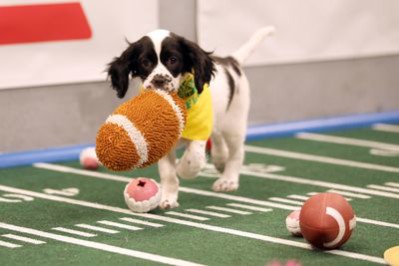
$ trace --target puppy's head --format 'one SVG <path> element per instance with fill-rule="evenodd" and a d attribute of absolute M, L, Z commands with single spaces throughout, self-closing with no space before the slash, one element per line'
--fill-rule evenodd
<path fill-rule="evenodd" d="M 166 30 L 156 30 L 143 37 L 138 41 L 129 44 L 129 46 L 120 56 L 115 58 L 109 65 L 108 74 L 111 79 L 112 86 L 117 92 L 118 97 L 123 98 L 129 86 L 129 78 L 140 78 L 145 89 L 160 89 L 172 92 L 177 91 L 185 73 L 195 73 L 195 85 L 200 94 L 205 83 L 209 83 L 212 77 L 214 70 L 214 64 L 210 54 L 202 49 L 196 44 Z"/>

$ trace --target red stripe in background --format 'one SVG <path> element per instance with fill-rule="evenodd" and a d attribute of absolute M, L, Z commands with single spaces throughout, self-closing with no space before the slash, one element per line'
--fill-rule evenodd
<path fill-rule="evenodd" d="M 15 6 L 0 6 L 0 44 L 12 44 L 38 42 L 67 40 L 86 39 L 91 38 L 91 30 L 84 12 L 80 3 L 62 3 L 60 4 L 21 5 Z"/>

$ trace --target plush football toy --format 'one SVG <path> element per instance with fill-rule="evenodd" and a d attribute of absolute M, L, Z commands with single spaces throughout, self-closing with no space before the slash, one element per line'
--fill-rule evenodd
<path fill-rule="evenodd" d="M 356 224 L 356 220 L 355 215 L 351 206 L 341 195 L 333 193 L 321 193 L 311 197 L 305 202 L 301 210 L 299 218 L 300 224 L 300 229 L 303 236 L 311 245 L 321 249 L 334 249 L 339 247 L 345 243 L 349 238 Z"/>
<path fill-rule="evenodd" d="M 124 171 L 148 166 L 156 162 L 168 153 L 173 147 L 181 135 L 186 123 L 186 111 L 185 102 L 176 94 L 172 94 L 159 90 L 144 90 L 139 95 L 120 105 L 99 129 L 96 140 L 96 153 L 101 163 L 108 168 L 115 171 Z"/>

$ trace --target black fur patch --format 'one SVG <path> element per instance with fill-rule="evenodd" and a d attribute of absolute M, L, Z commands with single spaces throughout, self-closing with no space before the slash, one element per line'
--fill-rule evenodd
<path fill-rule="evenodd" d="M 227 68 L 224 68 L 226 76 L 227 76 L 227 80 L 229 85 L 229 99 L 228 104 L 226 110 L 226 112 L 229 108 L 234 97 L 236 87 L 235 84 L 234 80 L 232 76 L 228 70 Z"/>
<path fill-rule="evenodd" d="M 239 63 L 232 57 L 231 56 L 225 57 L 212 56 L 213 59 L 218 63 L 226 67 L 232 67 L 235 72 L 236 72 L 238 76 L 240 76 L 242 75 Z"/>
<path fill-rule="evenodd" d="M 153 43 L 149 37 L 145 36 L 136 42 L 130 43 L 128 48 L 118 57 L 114 58 L 114 59 L 109 65 L 108 71 L 108 75 L 111 79 L 113 89 L 117 91 L 117 95 L 119 98 L 123 98 L 128 90 L 129 84 L 129 76 L 131 73 L 132 77 L 139 77 L 143 80 L 146 79 L 158 63 L 157 55 L 156 54 Z"/>

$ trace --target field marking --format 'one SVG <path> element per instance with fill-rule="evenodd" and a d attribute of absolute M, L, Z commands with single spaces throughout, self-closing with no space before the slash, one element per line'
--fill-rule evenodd
<path fill-rule="evenodd" d="M 37 245 L 41 244 L 45 244 L 46 242 L 39 240 L 30 238 L 17 235 L 11 234 L 5 234 L 1 236 L 7 238 L 16 240 L 20 241 Z"/>
<path fill-rule="evenodd" d="M 9 199 L 4 198 L 0 197 L 0 202 L 11 203 L 18 203 L 22 202 L 21 200 Z"/>
<path fill-rule="evenodd" d="M 254 146 L 245 145 L 245 151 L 260 154 L 271 155 L 275 156 L 288 158 L 316 162 L 344 166 L 363 169 L 395 173 L 399 173 L 399 168 L 381 165 L 360 162 L 342 159 L 335 158 L 331 157 L 308 154 L 283 150 L 274 149 Z"/>
<path fill-rule="evenodd" d="M 249 210 L 263 212 L 269 212 L 273 211 L 273 209 L 267 208 L 258 207 L 249 205 L 234 203 L 229 203 L 225 205 L 227 205 L 233 207 L 235 207 Z"/>
<path fill-rule="evenodd" d="M 15 244 L 0 240 L 0 246 L 6 247 L 9 248 L 18 248 L 23 246 L 16 244 Z"/>
<path fill-rule="evenodd" d="M 224 214 L 223 214 L 210 211 L 207 211 L 195 209 L 185 209 L 185 211 L 190 212 L 201 214 L 207 215 L 215 217 L 224 218 L 228 218 L 232 216 Z"/>
<path fill-rule="evenodd" d="M 165 212 L 165 214 L 181 217 L 195 220 L 204 221 L 209 220 L 209 218 L 199 216 L 195 215 L 187 214 L 174 211 L 169 211 Z"/>
<path fill-rule="evenodd" d="M 248 215 L 252 214 L 251 212 L 243 211 L 229 208 L 216 206 L 206 206 L 206 208 L 216 210 L 227 212 L 243 215 Z"/>
<path fill-rule="evenodd" d="M 75 238 L 42 231 L 30 228 L 0 222 L 0 228 L 11 230 L 50 239 L 55 240 L 62 242 L 68 243 L 104 251 L 137 258 L 171 265 L 190 266 L 200 266 L 201 264 L 194 263 L 189 261 L 162 256 L 144 252 L 110 245 L 97 242 L 79 239 Z"/>
<path fill-rule="evenodd" d="M 97 221 L 97 223 L 104 224 L 104 225 L 113 226 L 119 228 L 135 231 L 141 230 L 144 228 L 128 225 L 119 223 L 103 220 L 101 221 Z"/>
<path fill-rule="evenodd" d="M 126 221 L 132 223 L 140 224 L 145 225 L 152 227 L 157 227 L 155 228 L 163 227 L 164 225 L 157 223 L 156 223 L 145 221 L 140 220 L 126 217 L 122 217 L 124 218 L 118 218 L 121 220 Z"/>
<path fill-rule="evenodd" d="M 299 195 L 288 195 L 287 197 L 292 199 L 296 199 L 305 201 L 309 199 L 310 197 Z"/>
<path fill-rule="evenodd" d="M 399 127 L 398 125 L 384 124 L 380 124 L 380 123 L 372 126 L 372 129 L 375 130 L 388 132 L 395 133 L 399 133 Z"/>
<path fill-rule="evenodd" d="M 86 224 L 75 224 L 75 226 L 82 228 L 88 229 L 90 230 L 102 232 L 106 233 L 115 234 L 120 233 L 119 231 L 105 228 L 102 227 L 94 226 Z"/>
<path fill-rule="evenodd" d="M 52 228 L 52 230 L 60 231 L 61 232 L 65 232 L 71 234 L 77 235 L 85 237 L 94 237 L 98 235 L 96 234 L 94 234 L 80 231 L 66 228 L 62 227 L 54 227 L 56 228 Z"/>
<path fill-rule="evenodd" d="M 331 189 L 335 189 L 344 190 L 377 196 L 399 199 L 399 195 L 392 193 L 374 190 L 341 184 L 322 181 L 290 176 L 281 175 L 277 174 L 265 173 L 254 172 L 246 170 L 241 170 L 240 173 L 246 175 L 262 178 L 268 179 L 308 185 L 323 187 Z M 95 172 L 87 170 L 83 170 L 77 169 L 70 167 L 58 165 L 43 163 L 33 164 L 34 168 L 35 167 L 48 170 L 81 175 L 102 179 L 115 181 L 122 182 L 126 183 L 131 181 L 131 178 L 103 173 Z M 209 176 L 213 177 L 218 176 L 214 174 L 201 172 L 200 175 L 203 176 Z M 185 188 L 179 187 L 179 190 L 184 191 Z M 207 167 L 209 168 L 211 166 L 208 163 Z"/>
<path fill-rule="evenodd" d="M 127 209 L 79 200 L 71 198 L 66 198 L 17 188 L 0 185 L 0 190 L 19 193 L 53 201 L 58 202 L 66 203 L 74 205 L 83 206 L 95 209 L 120 213 L 151 219 L 183 225 L 215 232 L 219 232 L 232 235 L 255 239 L 271 243 L 291 246 L 309 250 L 312 249 L 309 244 L 296 241 L 283 239 L 239 230 L 226 228 L 189 221 L 147 213 L 134 213 Z M 381 264 L 385 264 L 385 262 L 382 258 L 363 254 L 338 250 L 334 250 L 332 251 L 325 251 L 323 252 L 351 258 L 373 262 Z M 21 232 L 37 234 L 37 232 L 44 233 L 49 237 L 49 233 L 41 232 L 33 229 L 23 228 L 0 222 L 0 228 L 3 228 Z M 76 240 L 83 241 L 83 243 L 91 242 L 86 240 L 74 239 Z M 69 238 L 71 237 L 58 236 L 64 238 Z M 175 264 L 178 265 L 189 265 L 187 264 Z"/>
<path fill-rule="evenodd" d="M 354 193 L 348 192 L 332 189 L 328 190 L 327 192 L 339 194 L 343 196 L 346 196 L 356 198 L 364 199 L 368 199 L 372 198 L 370 196 L 357 193 Z M 348 199 L 350 198 L 345 198 Z"/>
<path fill-rule="evenodd" d="M 385 185 L 394 187 L 398 187 L 399 189 L 399 183 L 391 182 L 386 182 Z"/>
<path fill-rule="evenodd" d="M 330 135 L 318 134 L 312 133 L 302 132 L 297 134 L 296 133 L 296 138 L 301 139 L 313 141 L 325 142 L 330 143 L 356 146 L 370 148 L 380 149 L 394 151 L 399 151 L 399 145 L 374 141 L 351 138 L 334 136 Z"/>
<path fill-rule="evenodd" d="M 303 202 L 296 201 L 283 198 L 275 197 L 270 197 L 269 200 L 285 203 L 290 204 L 298 205 L 302 206 L 303 204 Z"/>
<path fill-rule="evenodd" d="M 381 196 L 383 197 L 399 199 L 399 195 L 397 194 L 386 192 L 369 189 L 347 185 L 317 180 L 303 178 L 301 177 L 281 175 L 280 174 L 262 173 L 254 172 L 246 170 L 241 170 L 240 172 L 241 174 L 260 178 L 274 180 L 306 185 L 317 186 L 326 188 L 333 189 L 345 190 L 353 192 L 359 192 L 364 194 L 368 194 L 376 196 Z M 204 175 L 208 176 L 213 174 L 201 172 L 199 175 L 203 176 Z M 212 165 L 208 164 L 207 167 L 215 167 Z"/>
<path fill-rule="evenodd" d="M 323 187 L 354 191 L 355 192 L 360 192 L 366 194 L 382 196 L 399 199 L 399 195 L 390 193 L 377 191 L 344 185 L 308 179 L 303 179 L 296 177 L 277 175 L 273 174 L 243 173 L 251 175 L 257 174 L 259 177 L 303 184 L 315 185 Z M 195 194 L 210 197 L 226 199 L 240 202 L 263 206 L 271 207 L 288 210 L 300 210 L 299 205 L 298 207 L 266 201 L 253 199 L 240 196 L 229 195 L 229 194 L 218 193 L 191 188 L 179 187 L 179 191 L 186 193 Z M 89 172 L 91 177 L 96 177 L 93 173 L 99 175 L 102 180 L 107 178 L 101 173 L 91 172 L 87 170 L 81 170 L 80 175 L 85 175 L 85 172 Z M 9 192 L 22 191 L 27 191 L 0 185 L 0 190 L 4 190 Z M 381 226 L 384 226 L 396 228 L 395 224 L 375 220 L 376 224 L 381 222 Z M 126 177 L 116 176 L 120 179 L 115 181 L 125 182 Z M 45 165 L 46 168 L 57 171 L 49 165 Z M 66 171 L 70 168 L 62 166 L 63 170 Z M 124 209 L 125 213 L 130 214 L 130 211 Z M 28 192 L 33 194 L 37 196 L 36 192 Z M 308 195 L 312 195 L 309 192 Z"/>
<path fill-rule="evenodd" d="M 366 186 L 369 188 L 372 188 L 373 189 L 386 191 L 390 192 L 399 193 L 399 188 L 394 188 L 388 187 L 372 184 Z"/>
<path fill-rule="evenodd" d="M 399 224 L 388 223 L 386 222 L 378 221 L 365 218 L 356 217 L 356 222 L 360 222 L 370 224 L 381 226 L 389 227 L 399 229 Z"/>

